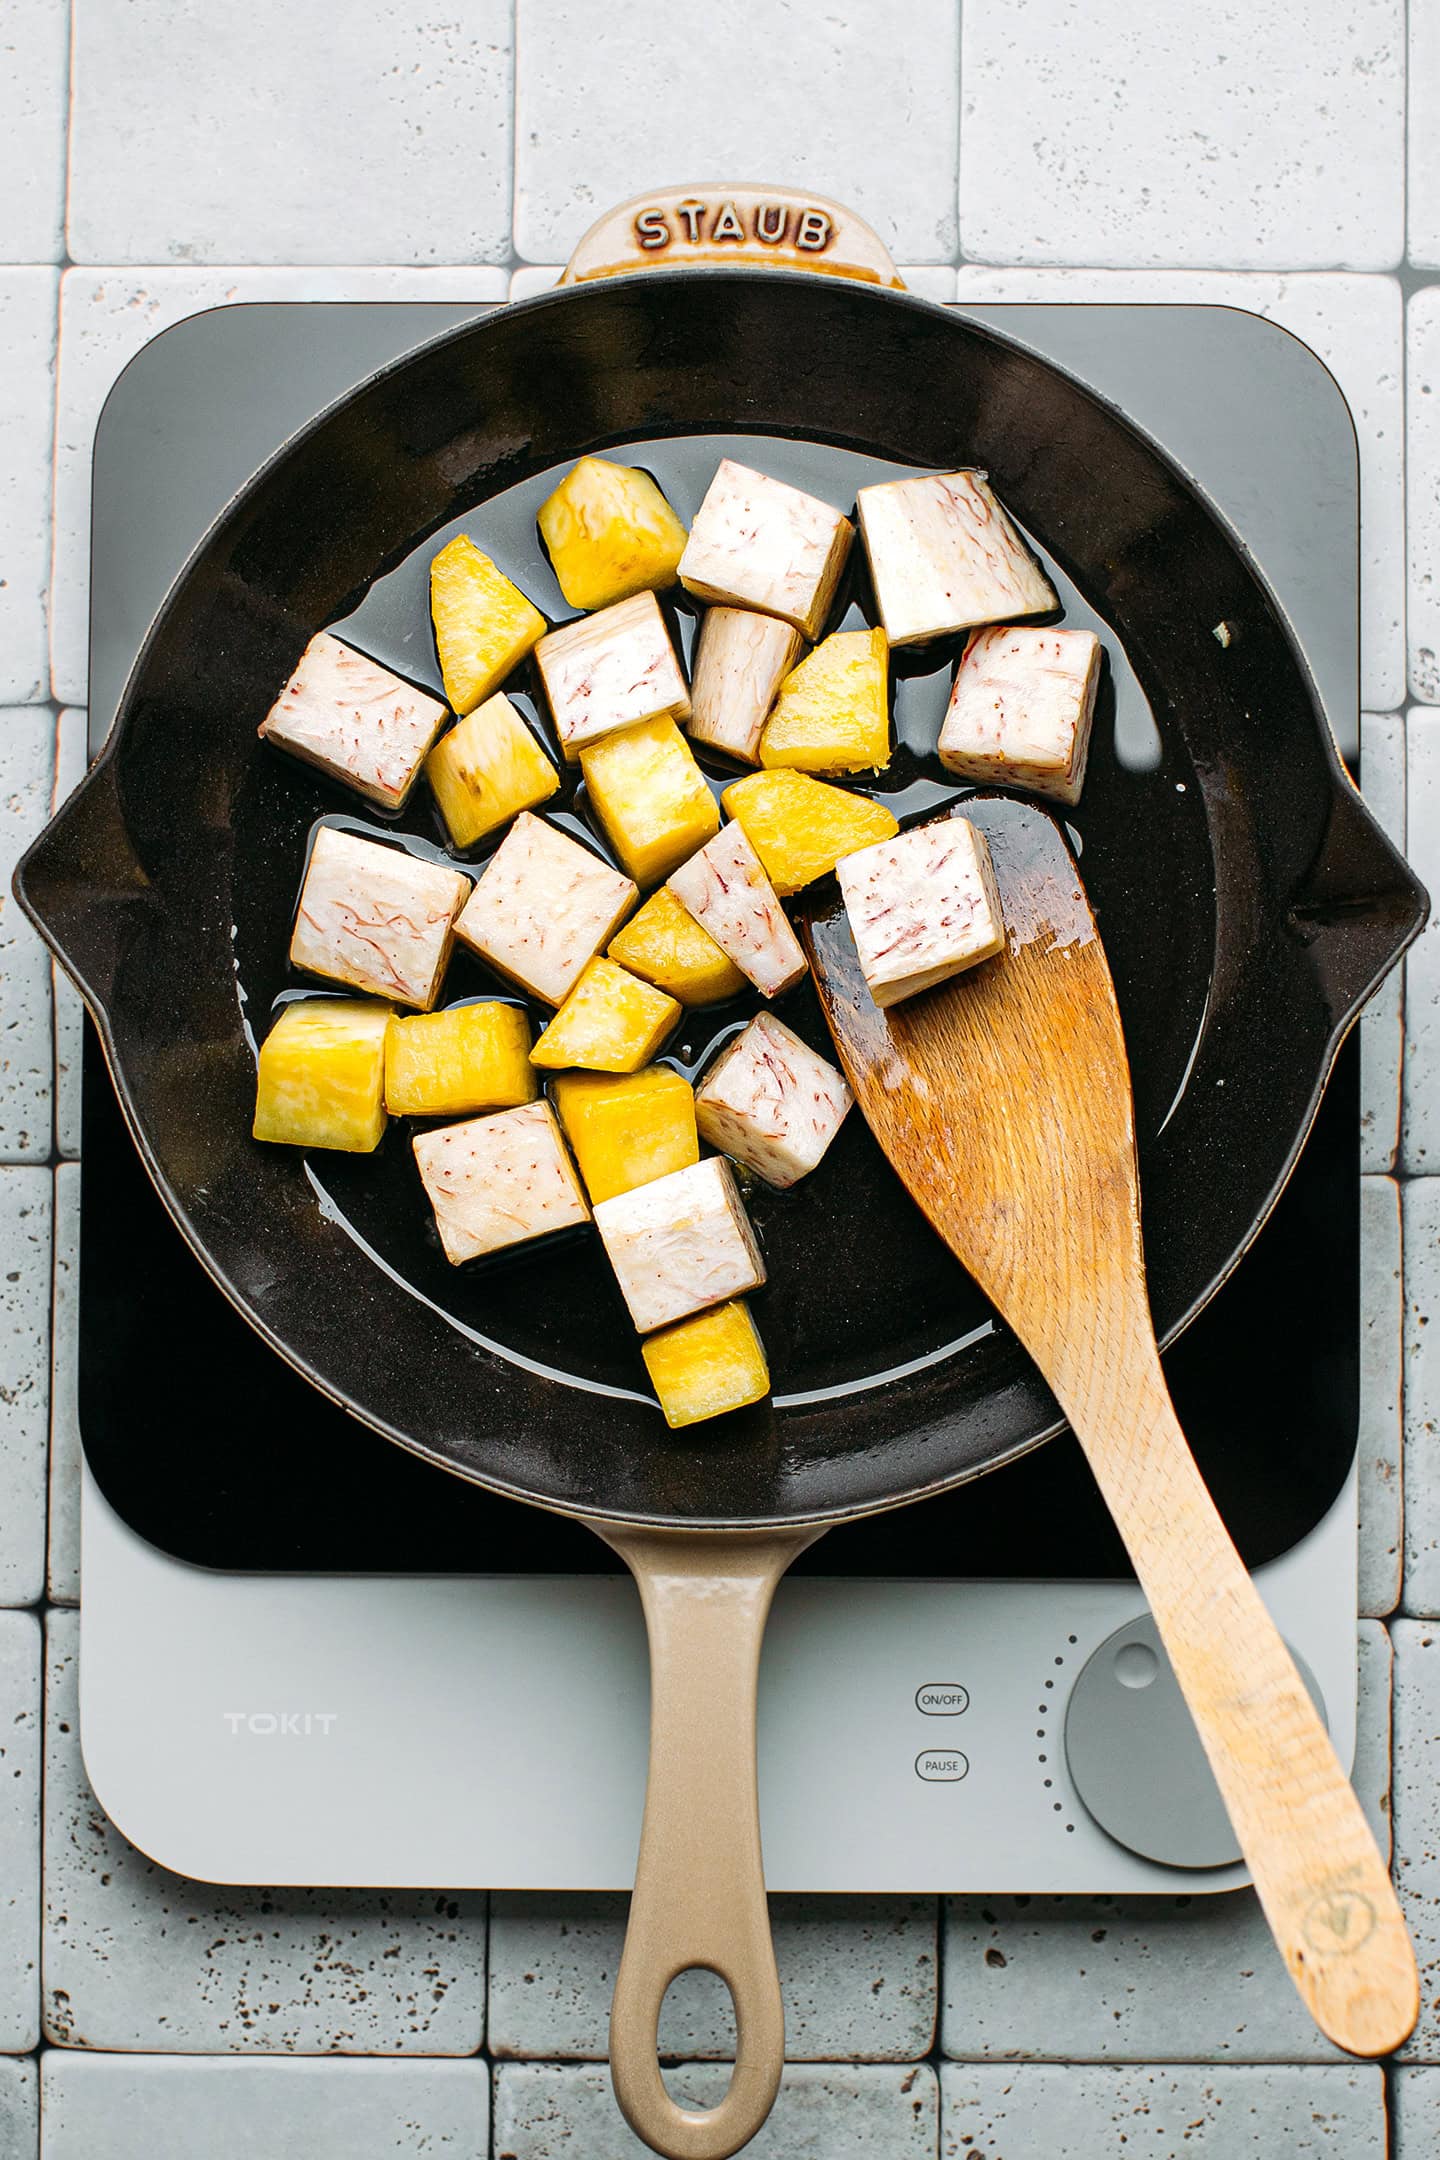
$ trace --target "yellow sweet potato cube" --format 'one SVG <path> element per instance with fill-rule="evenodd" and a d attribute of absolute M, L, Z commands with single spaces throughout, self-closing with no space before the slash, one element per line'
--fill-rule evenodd
<path fill-rule="evenodd" d="M 383 1098 L 386 1035 L 392 1012 L 388 1005 L 368 1000 L 326 997 L 294 1001 L 284 1006 L 260 1050 L 253 1135 L 260 1141 L 368 1154 L 378 1146 L 387 1122 Z"/>
<path fill-rule="evenodd" d="M 519 589 L 466 535 L 458 535 L 439 551 L 430 565 L 430 599 L 437 649 L 447 701 L 459 716 L 469 713 L 493 692 L 547 631 L 547 621 Z"/>
<path fill-rule="evenodd" d="M 590 960 L 564 1003 L 541 1034 L 531 1053 L 532 1063 L 547 1070 L 575 1067 L 609 1073 L 632 1073 L 652 1059 L 672 1030 L 683 1009 L 676 1000 L 632 975 L 606 957 Z"/>
<path fill-rule="evenodd" d="M 660 590 L 674 583 L 688 534 L 654 480 L 646 472 L 594 456 L 582 457 L 542 506 L 536 519 L 564 597 L 571 606 L 588 612 L 646 589 Z"/>
<path fill-rule="evenodd" d="M 428 1116 L 489 1112 L 535 1100 L 540 1088 L 529 1058 L 531 1039 L 528 1017 L 521 1008 L 500 1000 L 486 1000 L 427 1014 L 392 1018 L 386 1041 L 385 1102 L 390 1114 Z"/>
<path fill-rule="evenodd" d="M 719 831 L 720 810 L 674 718 L 660 716 L 604 737 L 581 749 L 580 760 L 590 801 L 625 870 L 642 886 L 660 881 Z"/>
<path fill-rule="evenodd" d="M 843 856 L 878 841 L 896 836 L 899 822 L 885 806 L 787 767 L 754 773 L 726 787 L 722 799 L 726 811 L 745 831 L 779 895 L 788 896 L 831 871 Z"/>
<path fill-rule="evenodd" d="M 613 1076 L 595 1071 L 557 1076 L 551 1087 L 554 1104 L 593 1204 L 698 1162 L 699 1154 L 693 1087 L 683 1076 L 667 1067 L 652 1066 L 632 1074 Z"/>
<path fill-rule="evenodd" d="M 662 888 L 649 897 L 609 944 L 608 955 L 638 976 L 687 1005 L 705 1005 L 733 997 L 745 988 L 745 978 L 723 951 L 667 888 Z"/>
<path fill-rule="evenodd" d="M 832 633 L 786 677 L 760 739 L 760 764 L 765 767 L 792 767 L 809 772 L 827 774 L 884 769 L 890 760 L 888 704 L 888 646 L 884 631 L 879 629 Z"/>
<path fill-rule="evenodd" d="M 641 1343 L 642 1355 L 668 1425 L 674 1430 L 755 1403 L 769 1392 L 770 1378 L 764 1349 L 744 1300 L 733 1300 L 652 1334 Z"/>
<path fill-rule="evenodd" d="M 520 811 L 534 808 L 557 792 L 559 775 L 511 701 L 503 694 L 495 694 L 457 723 L 427 755 L 425 770 L 453 846 L 466 850 Z"/>

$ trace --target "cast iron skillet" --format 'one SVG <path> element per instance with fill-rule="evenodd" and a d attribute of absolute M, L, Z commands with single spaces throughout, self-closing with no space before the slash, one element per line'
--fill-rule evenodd
<path fill-rule="evenodd" d="M 643 1393 L 628 1325 L 588 1243 L 530 1265 L 455 1276 L 422 1236 L 422 1201 L 397 1144 L 370 1185 L 249 1140 L 256 1032 L 286 981 L 281 963 L 308 829 L 357 806 L 257 743 L 255 729 L 307 640 L 451 524 L 485 534 L 485 502 L 591 450 L 649 441 L 753 433 L 931 469 L 978 463 L 1062 579 L 1104 619 L 1116 684 L 1132 668 L 1160 731 L 1162 762 L 1145 772 L 1121 765 L 1103 715 L 1076 834 L 1119 991 L 1136 1083 L 1152 1302 L 1162 1339 L 1173 1337 L 1231 1271 L 1289 1175 L 1344 1031 L 1425 917 L 1425 897 L 1346 781 L 1310 683 L 1268 596 L 1234 539 L 1155 445 L 1076 382 L 991 332 L 874 285 L 734 269 L 581 286 L 494 314 L 386 370 L 291 441 L 219 521 L 172 592 L 139 658 L 104 758 L 20 865 L 19 897 L 85 995 L 145 1165 L 194 1251 L 248 1320 L 315 1385 L 394 1440 L 458 1475 L 595 1522 L 641 1578 L 656 1662 L 647 1840 L 670 1805 L 693 1910 L 631 1914 L 648 1966 L 612 2048 L 622 2104 L 657 2149 L 697 2155 L 733 2152 L 764 2120 L 784 2039 L 764 1922 L 754 1795 L 753 1700 L 760 1631 L 775 1579 L 826 1522 L 894 1505 L 982 1474 L 1055 1429 L 1054 1403 L 855 1128 L 826 1179 L 754 1206 L 775 1284 L 762 1321 L 775 1363 L 775 1405 L 677 1436 Z M 737 1998 L 740 2066 L 720 2109 L 695 2117 L 666 2100 L 653 2060 L 654 2022 L 669 1978 L 693 1962 L 720 1970 Z M 786 1015 L 823 1045 L 820 1021 L 802 995 Z M 921 764 L 899 760 L 894 784 L 915 783 Z"/>

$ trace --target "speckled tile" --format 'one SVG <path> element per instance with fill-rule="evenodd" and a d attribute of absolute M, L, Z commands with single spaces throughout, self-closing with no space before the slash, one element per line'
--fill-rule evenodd
<path fill-rule="evenodd" d="M 57 272 L 50 268 L 0 269 L 0 702 L 20 703 L 38 700 L 48 694 L 46 593 L 52 499 L 52 455 Z"/>
<path fill-rule="evenodd" d="M 62 253 L 69 46 L 69 7 L 66 0 L 9 0 L 0 19 L 0 261 L 19 264 L 56 262 Z"/>
<path fill-rule="evenodd" d="M 1405 1047 L 1400 1168 L 1411 1176 L 1440 1175 L 1440 707 L 1412 707 L 1407 719 L 1407 853 L 1416 872 L 1431 894 L 1431 919 L 1405 958 Z"/>
<path fill-rule="evenodd" d="M 16 860 L 47 822 L 53 783 L 56 720 L 47 707 L 33 706 L 0 711 L 0 1162 L 47 1163 L 51 1152 L 53 1073 L 51 1018 L 51 967 L 45 948 L 22 911 L 10 887 Z"/>
<path fill-rule="evenodd" d="M 1386 2117 L 1383 2073 L 1375 2066 L 1353 2064 L 1321 2067 L 1203 2067 L 1137 2066 L 1128 2070 L 1054 2065 L 946 2066 L 942 2069 L 942 2160 L 1100 2160 L 1100 2155 L 1141 2154 L 1148 2160 L 1386 2160 Z"/>
<path fill-rule="evenodd" d="M 1392 970 L 1367 1006 L 1360 1024 L 1361 1084 L 1361 1170 L 1366 1173 L 1387 1172 L 1394 1168 L 1399 1150 L 1403 1045 L 1404 962 Z M 1397 847 L 1405 849 L 1406 741 L 1404 715 L 1365 712 L 1361 720 L 1361 782 L 1365 800 Z"/>
<path fill-rule="evenodd" d="M 64 971 L 52 964 L 54 1063 L 54 1150 L 64 1158 L 79 1158 L 81 1142 L 81 1061 L 83 1002 Z M 54 814 L 79 783 L 87 768 L 86 728 L 87 714 L 71 707 L 60 713 L 56 731 L 55 780 L 51 809 Z"/>
<path fill-rule="evenodd" d="M 0 2060 L 0 2153 L 4 2160 L 37 2160 L 39 2142 L 39 2078 L 34 2060 Z"/>
<path fill-rule="evenodd" d="M 1159 9 L 1137 18 L 1132 0 L 991 0 L 963 11 L 960 234 L 963 255 L 989 262 L 1185 266 L 1390 268 L 1404 246 L 1404 0 L 1364 0 L 1350 8 L 1304 0 L 1220 0 L 1205 10 Z"/>
<path fill-rule="evenodd" d="M 874 225 L 897 259 L 948 261 L 954 253 L 959 24 L 953 0 L 854 0 L 820 13 L 758 0 L 733 0 L 722 21 L 691 0 L 677 0 L 660 19 L 646 0 L 608 0 L 600 42 L 583 0 L 517 0 L 515 244 L 519 255 L 535 262 L 562 260 L 597 216 L 643 190 L 677 180 L 762 181 L 835 195 Z"/>
<path fill-rule="evenodd" d="M 931 2045 L 936 2015 L 936 1903 L 929 1898 L 776 1896 L 771 1903 L 787 2027 L 787 2056 L 795 2061 L 855 2058 L 906 2062 L 924 2054 Z M 622 1942 L 625 1900 L 616 1896 L 499 1895 L 492 1900 L 489 2027 L 492 2053 L 507 2056 L 597 2059 L 605 2057 L 611 1989 Z M 698 2058 L 726 2053 L 734 2040 L 728 1997 L 713 1976 L 691 1971 L 673 1985 L 659 2026 L 663 2053 Z"/>
<path fill-rule="evenodd" d="M 1431 704 L 1440 703 L 1440 286 L 1430 284 L 1411 296 L 1407 310 L 1407 494 L 1409 687 L 1411 696 Z"/>
<path fill-rule="evenodd" d="M 55 528 L 52 603 L 51 667 L 57 700 L 80 705 L 86 698 L 91 464 L 95 428 L 107 394 L 124 367 L 149 340 L 183 318 L 222 305 L 251 301 L 455 301 L 504 299 L 508 280 L 503 269 L 463 265 L 449 269 L 349 267 L 200 268 L 168 266 L 152 269 L 108 268 L 67 271 L 61 291 L 61 350 L 55 436 Z"/>
<path fill-rule="evenodd" d="M 1408 129 L 1408 256 L 1416 267 L 1440 268 L 1440 132 L 1434 125 L 1433 86 L 1440 84 L 1440 0 L 1409 0 L 1409 70 L 1414 124 Z M 1432 101 L 1423 101 L 1418 91 L 1425 85 L 1432 87 Z"/>
<path fill-rule="evenodd" d="M 118 10 L 106 0 L 77 0 L 70 151 L 69 251 L 77 262 L 353 262 L 371 264 L 495 261 L 507 253 L 511 182 L 512 28 L 509 0 L 469 0 L 463 9 L 396 5 L 393 0 L 348 0 L 341 37 L 329 12 L 264 0 L 236 9 L 135 0 Z"/>
<path fill-rule="evenodd" d="M 1432 1622 L 1403 1620 L 1392 1625 L 1395 1656 L 1393 1805 L 1396 1880 L 1421 1972 L 1421 2013 L 1415 2033 L 1400 2053 L 1410 2061 L 1440 2063 L 1440 1788 L 1434 1772 L 1440 1743 L 1440 1633 Z"/>
<path fill-rule="evenodd" d="M 1361 701 L 1379 713 L 1400 706 L 1405 694 L 1405 610 L 1403 332 L 1401 288 L 1394 278 L 1341 275 L 1247 275 L 1238 271 L 1131 271 L 1096 269 L 988 269 L 966 264 L 958 273 L 957 294 L 960 301 L 1227 305 L 1263 315 L 1306 343 L 1333 373 L 1352 412 L 1361 456 Z"/>
<path fill-rule="evenodd" d="M 892 2066 L 855 2064 L 831 2068 L 808 2064 L 787 2067 L 772 2116 L 745 2151 L 749 2160 L 934 2160 L 939 2102 L 935 2074 L 928 2065 Z M 496 2160 L 643 2160 L 648 2150 L 623 2122 L 605 2068 L 578 2065 L 501 2063 L 495 2070 L 493 2152 Z M 671 2091 L 692 2106 L 715 2106 L 728 2082 L 727 2065 L 686 2064 L 666 2075 Z"/>
<path fill-rule="evenodd" d="M 1406 1184 L 1402 1198 L 1405 1265 L 1404 1417 L 1405 1554 L 1403 1601 L 1407 1614 L 1440 1617 L 1440 1178 L 1423 1178 Z"/>
<path fill-rule="evenodd" d="M 1391 2129 L 1391 2160 L 1432 2160 L 1440 2150 L 1440 2068 L 1406 2067 L 1394 2072 L 1390 2095 Z"/>
<path fill-rule="evenodd" d="M 149 2054 L 99 2055 L 54 2048 L 41 2061 L 46 2160 L 263 2160 L 303 2154 L 305 2160 L 422 2160 L 489 2160 L 489 2073 L 484 2061 L 265 2061 Z"/>
<path fill-rule="evenodd" d="M 30 1613 L 0 1612 L 0 2054 L 19 2053 L 34 2047 L 39 2039 L 40 1866 L 40 1775 L 42 1649 L 39 1621 Z M 0 2156 L 7 2151 L 0 2133 Z"/>
<path fill-rule="evenodd" d="M 78 1418 L 78 1338 L 80 1203 L 80 1164 L 67 1162 L 56 1169 L 54 1199 L 50 1441 L 47 1588 L 50 1599 L 61 1604 L 78 1604 L 80 1595 L 80 1476 L 82 1460 Z"/>
<path fill-rule="evenodd" d="M 33 1604 L 43 1594 L 46 1517 L 46 1448 L 48 1432 L 48 1342 L 50 1321 L 52 1174 L 37 1167 L 0 1167 L 0 1607 Z"/>
<path fill-rule="evenodd" d="M 964 1897 L 947 1901 L 941 2046 L 947 2056 L 964 2060 L 1319 2061 L 1342 2059 L 1314 2026 L 1289 1980 L 1252 1891 L 1170 1897 Z M 1385 1847 L 1389 1830 L 1390 1644 L 1382 1624 L 1360 1623 L 1360 1699 L 1355 1782 Z"/>
<path fill-rule="evenodd" d="M 1402 1410 L 1403 1289 L 1400 1190 L 1393 1179 L 1367 1176 L 1361 1180 L 1361 1389 L 1357 1466 L 1359 1485 L 1359 1611 L 1368 1616 L 1383 1617 L 1394 1611 L 1401 1598 L 1403 1533 Z"/>
<path fill-rule="evenodd" d="M 480 1894 L 230 1888 L 188 1882 L 131 1847 L 103 1813 L 85 1778 L 78 1736 L 77 1614 L 54 1610 L 47 1621 L 43 2022 L 49 2039 L 69 2047 L 202 2053 L 462 2055 L 482 2042 L 485 1992 L 485 1900 Z"/>

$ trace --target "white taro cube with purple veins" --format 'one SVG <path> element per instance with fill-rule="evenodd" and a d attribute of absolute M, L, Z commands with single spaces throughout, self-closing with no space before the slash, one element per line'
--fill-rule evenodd
<path fill-rule="evenodd" d="M 470 881 L 459 872 L 334 827 L 323 826 L 317 831 L 301 892 L 289 956 L 294 967 L 421 1010 L 429 1010 L 437 998 L 450 953 L 454 920 L 470 892 Z"/>
<path fill-rule="evenodd" d="M 836 873 L 865 979 L 876 1005 L 889 1007 L 1001 952 L 1006 942 L 1003 912 L 987 841 L 967 818 L 952 816 L 907 831 L 841 859 Z"/>
<path fill-rule="evenodd" d="M 1055 592 L 981 471 L 964 470 L 878 484 L 860 489 L 857 500 L 860 526 L 871 570 L 881 622 L 892 645 L 916 644 L 977 626 L 1050 611 L 1058 605 Z"/>
<path fill-rule="evenodd" d="M 586 966 L 616 930 L 639 896 L 637 885 L 584 846 L 534 814 L 521 813 L 481 875 L 456 925 L 456 936 L 501 973 L 548 1004 L 560 1006 Z"/>
<path fill-rule="evenodd" d="M 746 1165 L 774 1187 L 789 1188 L 819 1165 L 852 1105 L 853 1097 L 841 1073 L 773 1013 L 762 1012 L 724 1048 L 707 1073 L 694 1101 L 698 1131 L 708 1143 Z"/>
<path fill-rule="evenodd" d="M 260 736 L 387 808 L 401 807 L 428 753 L 448 715 L 445 705 L 324 631 L 311 638 L 290 679 L 259 728 Z"/>
<path fill-rule="evenodd" d="M 800 659 L 805 644 L 798 630 L 779 618 L 754 611 L 716 605 L 706 610 L 698 636 L 691 689 L 692 711 L 689 727 L 691 740 L 753 765 L 757 762 L 760 737 L 783 680 Z"/>
<path fill-rule="evenodd" d="M 968 641 L 960 663 L 937 747 L 942 764 L 961 777 L 976 782 L 1025 789 L 1073 806 L 1083 787 L 1103 649 L 1091 630 L 1008 626 L 976 631 Z"/>
<path fill-rule="evenodd" d="M 542 637 L 535 649 L 535 659 L 565 757 L 574 760 L 583 746 L 617 730 L 659 717 L 689 718 L 689 691 L 663 614 L 653 592 L 645 591 L 564 625 Z"/>
<path fill-rule="evenodd" d="M 594 1219 L 636 1329 L 643 1335 L 760 1287 L 765 1282 L 765 1267 L 727 1162 L 712 1156 L 595 1205 Z"/>
<path fill-rule="evenodd" d="M 416 1134 L 413 1151 L 447 1259 L 454 1265 L 588 1221 L 590 1213 L 549 1103 L 540 1101 Z"/>
<path fill-rule="evenodd" d="M 667 887 L 746 978 L 766 997 L 776 996 L 803 976 L 808 963 L 755 849 L 739 823 L 732 821 L 672 874 Z"/>
<path fill-rule="evenodd" d="M 692 524 L 679 567 L 680 583 L 701 599 L 781 617 L 813 642 L 825 622 L 853 541 L 854 529 L 840 509 L 728 458 L 719 466 Z"/>

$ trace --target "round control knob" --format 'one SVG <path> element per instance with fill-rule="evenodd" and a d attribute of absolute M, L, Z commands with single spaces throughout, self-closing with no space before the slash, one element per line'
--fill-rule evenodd
<path fill-rule="evenodd" d="M 1242 1857 L 1224 1805 L 1151 1615 L 1146 1613 L 1123 1625 L 1095 1650 L 1077 1677 L 1067 1704 L 1064 1733 L 1069 1772 L 1088 1813 L 1109 1836 L 1143 1858 L 1176 1867 L 1205 1868 L 1230 1864 Z M 1323 1719 L 1327 1715 L 1318 1683 L 1292 1647 L 1298 1669 Z"/>

